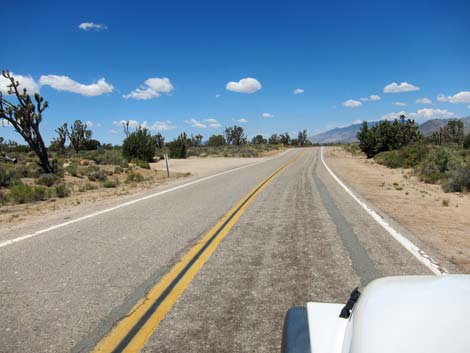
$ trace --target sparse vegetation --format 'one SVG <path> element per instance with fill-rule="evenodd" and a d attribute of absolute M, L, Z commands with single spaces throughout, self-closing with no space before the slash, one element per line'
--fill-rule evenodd
<path fill-rule="evenodd" d="M 143 175 L 139 173 L 134 171 L 127 172 L 126 183 L 134 183 L 142 182 L 144 179 Z"/>
<path fill-rule="evenodd" d="M 459 120 L 450 120 L 447 125 L 434 133 L 428 138 L 424 139 L 416 132 L 414 122 L 410 120 L 406 121 L 403 115 L 400 122 L 396 120 L 392 123 L 380 123 L 369 129 L 365 123 L 358 135 L 360 141 L 359 148 L 369 157 L 373 156 L 375 161 L 390 168 L 411 168 L 418 177 L 426 183 L 441 184 L 445 192 L 470 192 L 470 151 L 465 145 L 470 139 L 470 134 L 464 136 L 463 123 Z M 353 147 L 346 147 L 350 150 Z"/>
<path fill-rule="evenodd" d="M 185 158 L 189 156 L 246 157 L 259 157 L 280 149 L 287 145 L 300 146 L 309 144 L 306 130 L 300 130 L 298 139 L 291 139 L 288 133 L 272 135 L 269 139 L 259 134 L 250 139 L 250 144 L 244 129 L 239 126 L 226 127 L 224 134 L 211 135 L 206 142 L 201 134 L 188 135 L 184 132 L 168 144 L 160 132 L 152 136 L 147 128 L 139 127 L 131 131 L 132 124 L 128 121 L 122 124 L 125 136 L 122 146 L 103 143 L 92 138 L 93 133 L 86 122 L 78 119 L 71 123 L 63 123 L 55 129 L 56 134 L 47 149 L 41 135 L 40 126 L 44 110 L 49 106 L 40 95 L 29 96 L 26 90 L 19 92 L 19 84 L 7 71 L 3 71 L 3 76 L 9 83 L 11 96 L 15 101 L 8 100 L 0 95 L 0 122 L 13 127 L 28 144 L 24 145 L 0 137 L 0 204 L 33 202 L 54 198 L 64 198 L 75 193 L 84 193 L 91 190 L 117 187 L 123 184 L 133 184 L 159 179 L 151 168 L 149 162 L 153 162 L 168 153 L 171 158 Z M 80 203 L 76 199 L 74 204 Z"/>
<path fill-rule="evenodd" d="M 58 179 L 55 175 L 51 174 L 42 174 L 37 180 L 37 184 L 44 185 L 48 187 L 51 187 L 56 181 Z"/>
<path fill-rule="evenodd" d="M 108 188 L 114 188 L 118 186 L 119 184 L 118 180 L 116 179 L 112 180 L 106 180 L 102 183 L 103 187 Z"/>

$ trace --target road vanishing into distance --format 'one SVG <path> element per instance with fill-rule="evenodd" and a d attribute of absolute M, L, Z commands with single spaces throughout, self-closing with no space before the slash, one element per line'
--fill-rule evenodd
<path fill-rule="evenodd" d="M 171 352 L 277 352 L 280 348 L 283 320 L 288 308 L 308 301 L 345 302 L 354 286 L 363 286 L 377 277 L 396 275 L 433 274 L 429 267 L 412 254 L 347 193 L 324 165 L 319 148 L 291 149 L 278 157 L 207 178 L 187 180 L 153 190 L 151 195 L 134 199 L 101 211 L 92 209 L 80 217 L 9 232 L 0 238 L 0 279 L 1 289 L 0 352 Z M 406 237 L 430 255 L 434 254 L 410 234 L 390 221 Z"/>

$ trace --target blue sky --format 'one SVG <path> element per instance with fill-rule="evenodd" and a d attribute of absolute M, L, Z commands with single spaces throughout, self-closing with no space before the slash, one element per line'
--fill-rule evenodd
<path fill-rule="evenodd" d="M 162 132 L 169 140 L 181 132 L 200 133 L 206 138 L 214 133 L 221 133 L 226 125 L 241 124 L 250 136 L 258 133 L 293 132 L 306 128 L 311 133 L 361 120 L 373 120 L 394 116 L 402 111 L 420 121 L 437 117 L 457 117 L 470 115 L 470 3 L 466 1 L 376 1 L 365 2 L 309 1 L 135 1 L 129 2 L 103 1 L 11 1 L 2 5 L 4 36 L 0 59 L 0 67 L 19 75 L 31 89 L 39 89 L 50 105 L 44 116 L 43 128 L 46 139 L 52 139 L 56 126 L 79 119 L 92 122 L 94 136 L 104 142 L 120 143 L 124 137 L 118 121 L 133 120 Z M 0 127 L 0 136 L 18 139 L 10 127 Z M 302 93 L 294 94 L 295 89 L 302 89 Z"/>

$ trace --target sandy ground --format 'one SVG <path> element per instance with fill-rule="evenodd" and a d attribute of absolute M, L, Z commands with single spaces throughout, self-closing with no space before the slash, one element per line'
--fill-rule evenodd
<path fill-rule="evenodd" d="M 150 192 L 158 186 L 167 185 L 191 176 L 202 177 L 267 159 L 269 157 L 255 158 L 230 158 L 193 157 L 183 160 L 170 160 L 170 178 L 167 178 L 164 161 L 150 164 L 152 170 L 139 169 L 139 173 L 143 174 L 148 180 L 135 184 L 128 184 L 121 182 L 117 188 L 101 188 L 84 192 L 74 191 L 71 196 L 64 198 L 54 198 L 44 201 L 25 204 L 9 205 L 0 206 L 0 234 L 8 231 L 19 226 L 32 226 L 39 221 L 43 221 L 47 218 L 51 220 L 61 218 L 68 219 L 72 214 L 89 212 L 90 208 L 109 207 L 112 203 L 127 199 L 134 195 L 140 195 Z M 73 177 L 68 176 L 69 183 Z M 81 184 L 86 179 L 81 179 Z"/>
<path fill-rule="evenodd" d="M 355 156 L 339 147 L 325 149 L 325 160 L 338 176 L 352 187 L 361 195 L 409 230 L 420 239 L 438 250 L 452 262 L 466 272 L 470 272 L 470 195 L 444 193 L 440 186 L 427 184 L 420 181 L 413 174 L 411 170 L 395 169 L 389 169 L 361 156 Z"/>

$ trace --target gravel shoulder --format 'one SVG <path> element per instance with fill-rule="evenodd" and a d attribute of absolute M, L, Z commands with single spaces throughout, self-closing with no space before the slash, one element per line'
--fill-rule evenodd
<path fill-rule="evenodd" d="M 325 160 L 338 176 L 353 188 L 362 196 L 390 216 L 424 242 L 439 252 L 464 272 L 470 272 L 470 235 L 468 231 L 470 227 L 470 195 L 446 193 L 437 185 L 426 184 L 420 181 L 413 175 L 411 170 L 397 169 L 389 169 L 363 157 L 354 155 L 336 146 L 325 149 Z"/>

